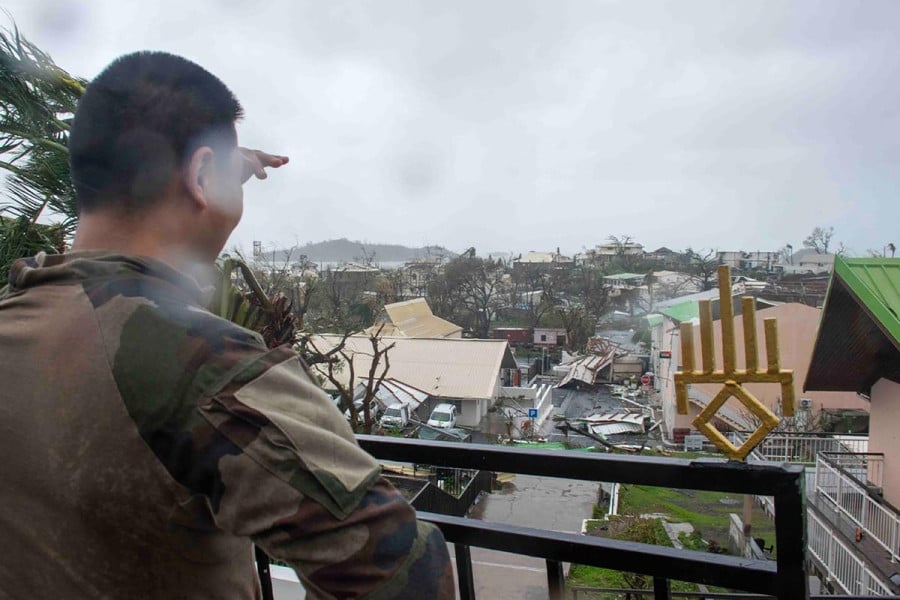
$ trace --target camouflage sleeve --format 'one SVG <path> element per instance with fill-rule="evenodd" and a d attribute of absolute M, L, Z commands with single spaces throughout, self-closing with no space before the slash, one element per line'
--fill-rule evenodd
<path fill-rule="evenodd" d="M 174 479 L 192 493 L 203 497 L 216 526 L 233 534 L 251 538 L 272 556 L 293 565 L 311 598 L 453 598 L 455 593 L 450 559 L 440 530 L 416 520 L 414 510 L 380 474 L 379 465 L 357 445 L 348 424 L 324 392 L 312 382 L 296 353 L 287 347 L 268 351 L 259 336 L 202 310 L 145 297 L 157 295 L 140 279 L 86 286 L 86 292 L 95 306 L 120 394 L 143 438 Z"/>
<path fill-rule="evenodd" d="M 197 462 L 215 465 L 219 485 L 202 491 L 209 495 L 218 526 L 234 533 L 250 537 L 271 555 L 293 566 L 304 583 L 310 598 L 454 598 L 455 590 L 448 552 L 441 531 L 416 519 L 414 511 L 391 484 L 382 478 L 376 461 L 358 447 L 347 423 L 322 391 L 311 382 L 295 353 L 285 349 L 269 352 L 234 376 L 222 390 L 200 401 L 200 413 L 210 428 L 206 447 L 194 449 L 214 460 Z"/>

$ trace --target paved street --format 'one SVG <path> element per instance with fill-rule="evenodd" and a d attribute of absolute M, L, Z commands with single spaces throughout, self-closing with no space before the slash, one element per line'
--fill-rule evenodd
<path fill-rule="evenodd" d="M 597 495 L 598 484 L 543 477 L 518 475 L 501 491 L 483 496 L 481 502 L 473 509 L 471 517 L 483 520 L 560 531 L 579 532 L 582 519 L 589 517 Z M 542 559 L 473 548 L 472 555 L 477 597 L 501 600 L 544 600 L 548 598 L 545 563 Z"/>

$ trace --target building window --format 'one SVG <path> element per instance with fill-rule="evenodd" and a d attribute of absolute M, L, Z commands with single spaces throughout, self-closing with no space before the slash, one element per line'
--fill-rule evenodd
<path fill-rule="evenodd" d="M 540 337 L 542 342 L 546 342 L 547 340 L 547 338 L 546 334 L 542 334 Z"/>

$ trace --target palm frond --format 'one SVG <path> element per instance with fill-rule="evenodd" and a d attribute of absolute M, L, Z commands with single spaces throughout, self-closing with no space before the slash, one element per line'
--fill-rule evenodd
<path fill-rule="evenodd" d="M 4 197 L 0 204 L 0 213 L 6 218 L 0 232 L 0 265 L 6 266 L 16 258 L 42 250 L 47 251 L 61 250 L 64 245 L 56 238 L 61 234 L 63 242 L 71 236 L 77 219 L 74 187 L 71 181 L 68 160 L 68 134 L 72 116 L 86 85 L 86 80 L 74 77 L 56 65 L 50 56 L 22 36 L 15 27 L 11 30 L 0 29 L 0 158 L 0 168 L 8 172 Z"/>

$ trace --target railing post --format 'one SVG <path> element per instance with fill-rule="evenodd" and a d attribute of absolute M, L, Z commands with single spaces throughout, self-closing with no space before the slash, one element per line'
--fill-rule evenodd
<path fill-rule="evenodd" d="M 835 470 L 837 481 L 836 499 L 837 513 L 844 509 L 843 500 L 843 477 L 839 470 Z"/>
<path fill-rule="evenodd" d="M 892 529 L 891 542 L 891 561 L 892 563 L 896 562 L 898 550 L 898 528 L 900 528 L 900 520 L 895 519 Z"/>
<path fill-rule="evenodd" d="M 826 567 L 829 574 L 833 574 L 835 567 L 835 547 L 834 538 L 830 535 L 824 535 L 823 533 L 822 538 L 825 542 L 827 547 L 827 563 Z"/>
<path fill-rule="evenodd" d="M 546 560 L 547 574 L 548 578 L 549 600 L 565 600 L 565 583 L 562 565 L 559 561 Z"/>
<path fill-rule="evenodd" d="M 470 547 L 466 545 L 458 544 L 454 544 L 456 560 L 458 581 L 458 585 L 460 600 L 475 600 L 473 571 L 471 558 Z"/>
<path fill-rule="evenodd" d="M 809 592 L 805 564 L 806 533 L 805 522 L 806 509 L 803 503 L 804 476 L 800 476 L 793 486 L 780 491 L 774 496 L 777 555 L 777 570 L 776 597 L 780 600 L 808 600 Z"/>
<path fill-rule="evenodd" d="M 862 497 L 862 504 L 861 515 L 862 525 L 863 529 L 867 530 L 871 529 L 867 520 L 868 512 L 869 499 L 867 495 Z M 877 512 L 876 514 L 876 521 L 877 519 Z"/>
<path fill-rule="evenodd" d="M 259 547 L 255 545 L 255 557 L 260 584 L 262 600 L 274 600 L 274 596 L 273 587 L 271 579 L 270 562 L 268 555 Z"/>
<path fill-rule="evenodd" d="M 671 589 L 670 582 L 667 578 L 654 577 L 653 581 L 654 597 L 655 600 L 671 600 Z"/>

